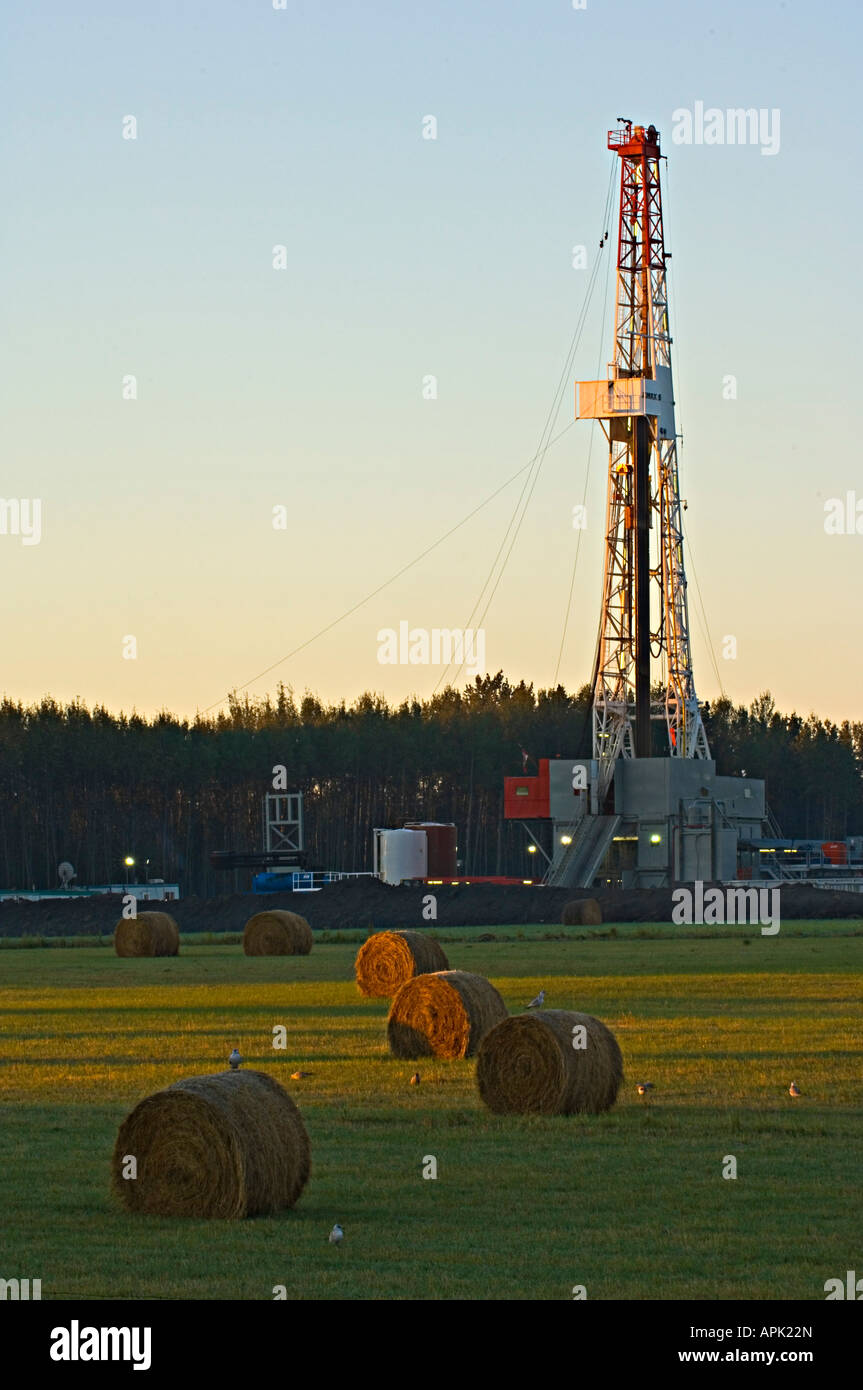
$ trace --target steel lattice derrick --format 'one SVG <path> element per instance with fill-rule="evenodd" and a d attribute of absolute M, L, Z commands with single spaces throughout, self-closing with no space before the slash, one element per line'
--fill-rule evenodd
<path fill-rule="evenodd" d="M 620 191 L 614 361 L 610 364 L 607 393 L 604 383 L 581 383 L 589 392 L 580 416 L 600 419 L 610 444 L 602 611 L 593 695 L 593 752 L 600 764 L 600 796 L 608 789 L 616 760 L 651 748 L 645 730 L 648 720 L 665 723 L 669 756 L 710 757 L 692 673 L 671 371 L 671 351 L 661 191 L 659 136 L 655 129 L 627 124 L 609 134 L 609 146 L 620 156 Z M 650 699 L 650 659 L 663 663 L 662 699 Z"/>
<path fill-rule="evenodd" d="M 658 157 L 650 158 L 643 154 L 637 157 L 622 155 L 615 348 L 615 367 L 620 374 L 651 376 L 655 365 L 670 365 L 665 259 Z"/>

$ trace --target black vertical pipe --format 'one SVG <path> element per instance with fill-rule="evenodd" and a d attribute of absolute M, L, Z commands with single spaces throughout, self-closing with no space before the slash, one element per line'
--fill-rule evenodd
<path fill-rule="evenodd" d="M 634 417 L 635 592 L 635 757 L 651 757 L 650 695 L 650 603 L 649 580 L 649 532 L 650 510 L 649 483 L 649 429 L 647 416 Z"/>

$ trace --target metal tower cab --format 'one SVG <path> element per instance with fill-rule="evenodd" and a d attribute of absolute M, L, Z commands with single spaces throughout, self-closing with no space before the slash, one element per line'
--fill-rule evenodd
<path fill-rule="evenodd" d="M 602 604 L 592 690 L 592 752 L 589 795 L 566 805 L 570 775 L 550 764 L 546 776 L 550 786 L 557 781 L 565 796 L 548 796 L 538 817 L 552 820 L 553 838 L 546 883 L 565 886 L 589 886 L 597 880 L 658 887 L 673 881 L 736 877 L 738 840 L 760 838 L 764 813 L 764 782 L 716 776 L 695 690 L 691 659 L 679 483 L 660 175 L 660 135 L 656 128 L 621 120 L 619 128 L 608 132 L 608 147 L 619 157 L 620 181 L 614 352 L 605 380 L 577 382 L 576 418 L 600 421 L 609 445 Z M 544 797 L 532 778 L 507 778 L 504 814 L 519 820 L 518 805 L 537 807 Z M 587 763 L 563 759 L 571 765 L 571 798 L 582 794 Z"/>

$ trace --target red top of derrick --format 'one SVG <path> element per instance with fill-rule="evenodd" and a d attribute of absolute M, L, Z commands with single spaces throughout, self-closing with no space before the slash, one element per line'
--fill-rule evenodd
<path fill-rule="evenodd" d="M 614 150 L 622 156 L 637 156 L 646 155 L 652 157 L 658 157 L 660 153 L 659 132 L 653 124 L 646 127 L 626 121 L 617 129 L 608 131 L 608 148 Z"/>

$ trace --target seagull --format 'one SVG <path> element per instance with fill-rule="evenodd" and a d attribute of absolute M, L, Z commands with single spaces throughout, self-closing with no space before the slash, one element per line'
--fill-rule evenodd
<path fill-rule="evenodd" d="M 419 1086 L 420 1082 L 420 1072 L 414 1073 L 410 1079 L 410 1084 Z"/>
<path fill-rule="evenodd" d="M 337 1245 L 343 1240 L 344 1236 L 343 1228 L 337 1223 L 335 1223 L 329 1235 L 329 1243 Z"/>
<path fill-rule="evenodd" d="M 230 1068 L 235 1071 L 238 1070 L 241 1063 L 243 1061 L 237 1048 L 235 1047 L 231 1053 L 229 1059 Z"/>
<path fill-rule="evenodd" d="M 789 1092 L 790 1096 L 795 1097 L 800 1097 L 802 1093 L 799 1089 L 796 1082 L 792 1081 L 789 1087 Z"/>
<path fill-rule="evenodd" d="M 537 996 L 528 1003 L 526 1007 L 529 1009 L 536 1008 L 542 1008 L 545 998 L 545 993 L 544 989 L 541 989 Z"/>
<path fill-rule="evenodd" d="M 646 1095 L 649 1090 L 654 1089 L 654 1083 L 649 1082 L 638 1083 L 637 1089 L 638 1093 L 643 1096 Z"/>
<path fill-rule="evenodd" d="M 291 1079 L 295 1080 L 299 1080 L 304 1078 L 311 1074 L 307 1071 L 301 1070 L 297 1070 L 291 1074 Z"/>

